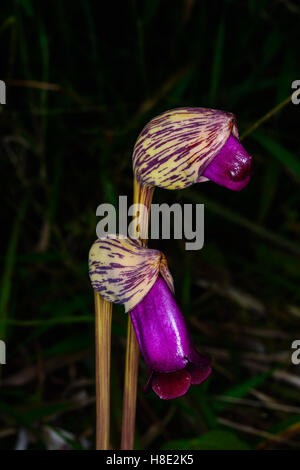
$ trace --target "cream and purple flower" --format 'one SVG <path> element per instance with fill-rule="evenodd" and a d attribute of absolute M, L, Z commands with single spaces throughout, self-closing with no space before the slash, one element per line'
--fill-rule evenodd
<path fill-rule="evenodd" d="M 89 260 L 89 272 L 93 288 L 107 301 L 123 304 L 130 314 L 140 348 L 149 371 L 149 378 L 145 390 L 152 388 L 161 399 L 170 399 L 183 396 L 191 385 L 201 383 L 208 378 L 211 373 L 210 360 L 196 351 L 182 314 L 173 296 L 173 281 L 164 256 L 160 251 L 146 248 L 142 244 L 128 238 L 112 235 L 106 238 L 96 240 L 90 251 Z M 135 177 L 141 188 L 148 188 L 151 195 L 155 186 L 170 189 L 182 189 L 195 183 L 209 180 L 235 191 L 243 189 L 250 182 L 252 159 L 240 143 L 235 117 L 232 113 L 202 108 L 180 108 L 165 112 L 151 120 L 141 132 L 134 147 L 133 162 Z"/>
<path fill-rule="evenodd" d="M 211 374 L 210 360 L 197 352 L 194 346 L 183 316 L 175 301 L 173 294 L 173 282 L 164 255 L 159 251 L 143 247 L 133 240 L 124 237 L 120 238 L 112 236 L 96 240 L 90 251 L 89 258 L 89 272 L 93 288 L 100 293 L 103 298 L 112 302 L 124 304 L 126 311 L 130 313 L 132 321 L 140 348 L 149 371 L 149 379 L 145 388 L 147 392 L 152 387 L 153 391 L 162 399 L 172 399 L 184 395 L 192 384 L 200 384 Z"/>
<path fill-rule="evenodd" d="M 140 348 L 149 371 L 149 379 L 144 391 L 147 391 L 152 387 L 153 391 L 162 399 L 171 399 L 179 397 L 185 394 L 191 385 L 200 384 L 208 378 L 211 373 L 210 360 L 196 351 L 182 313 L 178 307 L 174 298 L 163 278 L 159 276 L 150 290 L 137 306 L 130 311 L 132 321 Z"/>
<path fill-rule="evenodd" d="M 240 190 L 248 184 L 251 174 L 252 159 L 240 143 L 236 120 L 233 114 L 217 110 L 202 108 L 180 108 L 167 111 L 151 120 L 143 129 L 136 142 L 133 154 L 133 167 L 137 181 L 148 186 L 156 186 L 168 189 L 182 189 L 195 183 L 209 180 L 233 190 Z"/>

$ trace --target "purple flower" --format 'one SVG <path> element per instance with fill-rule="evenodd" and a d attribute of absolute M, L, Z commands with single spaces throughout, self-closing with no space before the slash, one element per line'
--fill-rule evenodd
<path fill-rule="evenodd" d="M 232 135 L 230 135 L 228 139 L 220 151 L 213 159 L 203 173 L 203 176 L 213 181 L 218 184 L 226 187 L 232 190 L 239 191 L 245 187 L 250 182 L 252 163 L 252 158 L 246 151 L 237 138 Z"/>
<path fill-rule="evenodd" d="M 211 373 L 210 359 L 199 354 L 195 349 L 182 313 L 179 309 L 172 294 L 163 278 L 159 276 L 153 286 L 143 299 L 130 312 L 131 317 L 139 345 L 150 374 L 144 391 L 148 391 L 151 386 L 153 390 L 161 399 L 171 399 L 179 397 L 185 394 L 191 385 L 199 384 L 208 378 Z"/>
<path fill-rule="evenodd" d="M 240 190 L 248 184 L 250 177 L 252 160 L 240 143 L 236 119 L 232 113 L 212 109 L 187 107 L 167 111 L 154 118 L 144 127 L 136 142 L 133 154 L 133 164 L 136 180 L 143 185 L 171 189 L 182 189 L 209 179 L 232 190 Z"/>

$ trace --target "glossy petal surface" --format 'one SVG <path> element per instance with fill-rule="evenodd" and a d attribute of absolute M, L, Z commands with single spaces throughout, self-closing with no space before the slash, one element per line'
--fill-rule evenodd
<path fill-rule="evenodd" d="M 221 150 L 214 158 L 204 172 L 203 175 L 210 180 L 231 190 L 239 191 L 245 187 L 250 181 L 252 165 L 252 159 L 251 157 L 240 143 L 238 139 L 231 135 Z"/>
<path fill-rule="evenodd" d="M 142 300 L 130 313 L 140 348 L 150 373 L 150 377 L 146 386 L 146 391 L 151 387 L 160 398 L 167 399 L 176 398 L 185 394 L 191 384 L 200 384 L 211 374 L 210 359 L 200 355 L 195 349 L 189 332 L 183 316 L 173 296 L 164 280 L 159 276 L 155 283 L 148 293 Z"/>
<path fill-rule="evenodd" d="M 154 374 L 152 381 L 152 388 L 155 393 L 162 399 L 168 400 L 181 397 L 187 392 L 191 384 L 191 375 L 184 369 L 178 371 L 167 373 L 158 373 Z"/>
<path fill-rule="evenodd" d="M 188 361 L 188 357 L 191 345 L 191 342 L 184 318 L 176 303 L 174 298 L 163 279 L 159 277 L 152 288 L 143 299 L 130 313 L 140 347 L 145 361 L 149 369 L 159 372 L 169 372 L 184 368 Z"/>

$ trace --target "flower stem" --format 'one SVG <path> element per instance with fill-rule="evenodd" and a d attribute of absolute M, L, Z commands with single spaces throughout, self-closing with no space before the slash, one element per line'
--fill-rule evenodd
<path fill-rule="evenodd" d="M 121 441 L 121 449 L 126 450 L 132 450 L 134 443 L 135 416 L 136 412 L 137 379 L 138 375 L 139 348 L 135 333 L 130 316 L 128 314 L 127 341 L 126 353 L 125 374 L 123 402 L 122 434 Z"/>
<path fill-rule="evenodd" d="M 123 404 L 122 430 L 121 445 L 121 449 L 126 450 L 132 450 L 134 445 L 135 420 L 136 410 L 137 383 L 138 373 L 139 347 L 131 320 L 130 315 L 128 315 L 127 339 L 126 352 L 125 375 L 124 387 Z M 148 230 L 149 214 L 154 188 L 147 186 L 143 186 L 134 179 L 134 204 L 142 204 L 148 210 L 145 210 L 141 207 L 135 219 L 134 229 L 134 233 L 140 240 L 145 247 L 147 243 L 147 238 L 141 239 L 141 235 L 146 234 Z"/>
<path fill-rule="evenodd" d="M 95 333 L 96 355 L 96 450 L 109 450 L 110 419 L 110 361 L 111 339 L 111 330 L 112 304 L 102 298 L 98 292 L 94 291 L 95 305 Z"/>

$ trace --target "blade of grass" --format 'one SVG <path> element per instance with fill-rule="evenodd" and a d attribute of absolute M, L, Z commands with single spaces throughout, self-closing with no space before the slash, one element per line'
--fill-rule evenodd
<path fill-rule="evenodd" d="M 252 136 L 252 138 L 259 142 L 263 147 L 266 150 L 277 160 L 289 170 L 289 172 L 297 178 L 300 178 L 300 159 L 298 158 L 291 152 L 281 145 L 277 140 L 272 137 L 266 135 L 259 131 L 256 131 Z"/>
<path fill-rule="evenodd" d="M 15 218 L 9 243 L 5 256 L 4 263 L 4 267 L 2 276 L 0 298 L 0 314 L 1 318 L 0 327 L 0 338 L 5 339 L 6 327 L 5 321 L 7 318 L 8 306 L 11 293 L 12 292 L 13 274 L 16 262 L 16 256 L 18 244 L 19 239 L 21 230 L 21 223 L 25 216 L 28 205 L 29 199 L 29 192 L 21 204 L 21 206 Z"/>
<path fill-rule="evenodd" d="M 227 397 L 234 398 L 242 398 L 246 396 L 252 389 L 257 387 L 263 384 L 273 373 L 274 369 L 268 370 L 268 372 L 261 374 L 255 376 L 246 381 L 231 388 L 222 394 L 222 397 L 227 398 Z M 216 400 L 214 405 L 216 410 L 221 411 L 230 404 L 221 403 Z"/>
<path fill-rule="evenodd" d="M 278 112 L 284 107 L 291 102 L 291 95 L 287 96 L 284 100 L 269 111 L 252 125 L 241 135 L 240 140 L 242 140 L 253 132 L 265 122 Z"/>
<path fill-rule="evenodd" d="M 204 197 L 197 192 L 190 190 L 186 190 L 184 196 L 185 198 L 194 202 L 200 203 L 204 203 L 207 207 L 210 210 L 219 216 L 245 228 L 258 236 L 271 242 L 281 247 L 286 249 L 295 254 L 299 256 L 300 254 L 300 250 L 299 246 L 288 240 L 247 219 L 239 214 L 228 209 L 226 207 Z"/>
<path fill-rule="evenodd" d="M 211 82 L 210 93 L 210 106 L 215 106 L 218 90 L 221 74 L 222 58 L 224 42 L 225 32 L 225 27 L 223 19 L 222 19 L 219 26 L 215 45 L 215 49 L 212 70 Z"/>

